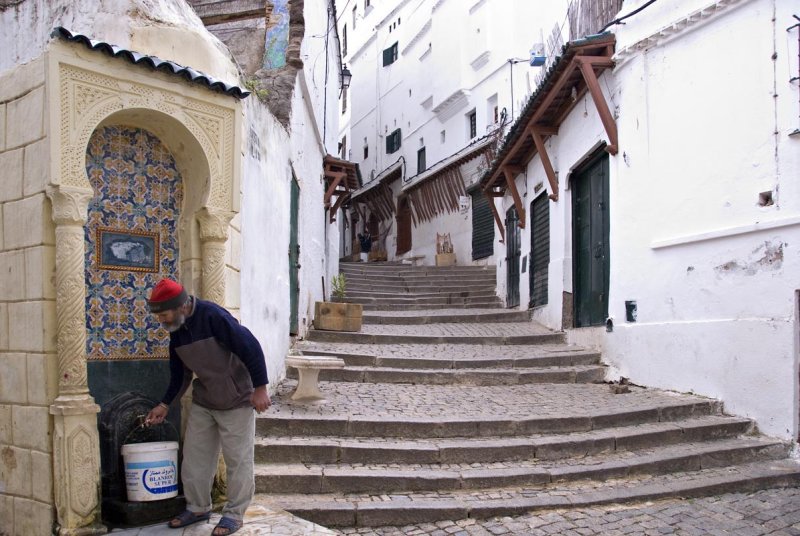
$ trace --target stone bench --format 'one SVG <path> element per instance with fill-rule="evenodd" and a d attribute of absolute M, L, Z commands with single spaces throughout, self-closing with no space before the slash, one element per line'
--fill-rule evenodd
<path fill-rule="evenodd" d="M 318 378 L 320 370 L 329 369 L 339 369 L 345 366 L 344 360 L 335 357 L 321 356 L 289 356 L 286 360 L 286 365 L 298 369 L 298 384 L 290 399 L 296 402 L 307 403 L 324 403 L 325 397 L 319 389 Z"/>

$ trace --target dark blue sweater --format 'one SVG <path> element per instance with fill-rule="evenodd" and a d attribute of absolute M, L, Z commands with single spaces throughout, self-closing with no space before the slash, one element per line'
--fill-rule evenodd
<path fill-rule="evenodd" d="M 247 405 L 254 388 L 268 383 L 264 354 L 259 343 L 250 331 L 239 323 L 227 310 L 212 302 L 194 298 L 194 310 L 177 331 L 170 333 L 170 383 L 162 401 L 168 405 L 187 389 L 193 373 L 197 376 L 193 392 L 194 402 L 211 409 L 230 409 Z"/>

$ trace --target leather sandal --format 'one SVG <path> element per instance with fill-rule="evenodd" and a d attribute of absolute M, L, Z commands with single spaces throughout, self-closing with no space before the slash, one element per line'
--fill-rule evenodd
<path fill-rule="evenodd" d="M 238 520 L 228 517 L 223 516 L 217 525 L 212 532 L 212 536 L 226 536 L 234 533 L 238 531 L 243 525 L 243 521 Z"/>
<path fill-rule="evenodd" d="M 168 526 L 171 528 L 180 528 L 202 521 L 209 521 L 212 512 L 205 512 L 197 513 L 186 510 L 168 522 Z"/>

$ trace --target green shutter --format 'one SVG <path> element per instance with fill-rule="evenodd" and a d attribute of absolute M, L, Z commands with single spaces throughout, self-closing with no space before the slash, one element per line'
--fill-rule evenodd
<path fill-rule="evenodd" d="M 491 256 L 494 251 L 494 220 L 488 200 L 484 194 L 479 189 L 471 193 L 472 201 L 472 259 L 475 260 L 485 258 Z"/>

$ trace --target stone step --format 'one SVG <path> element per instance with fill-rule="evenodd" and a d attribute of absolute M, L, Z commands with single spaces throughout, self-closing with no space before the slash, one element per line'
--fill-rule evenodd
<path fill-rule="evenodd" d="M 442 275 L 438 276 L 388 277 L 381 276 L 375 277 L 370 276 L 346 278 L 346 285 L 349 289 L 351 286 L 370 287 L 394 287 L 401 286 L 428 287 L 439 286 L 454 287 L 476 285 L 480 286 L 495 285 L 497 280 L 493 277 L 481 276 L 459 277 L 455 278 L 449 275 Z"/>
<path fill-rule="evenodd" d="M 427 307 L 435 305 L 444 305 L 448 307 L 471 304 L 481 307 L 491 306 L 495 304 L 499 305 L 501 302 L 498 296 L 486 294 L 477 296 L 452 296 L 446 295 L 431 297 L 398 296 L 390 297 L 360 296 L 346 297 L 345 301 L 365 305 L 394 306 L 421 305 Z"/>
<path fill-rule="evenodd" d="M 442 336 L 432 335 L 425 335 L 365 333 L 325 331 L 311 329 L 307 334 L 307 340 L 318 342 L 348 342 L 362 344 L 474 344 L 491 345 L 544 344 L 565 342 L 565 333 L 546 333 L 514 336 L 510 335 L 491 336 L 483 335 L 446 335 Z"/>
<path fill-rule="evenodd" d="M 444 312 L 438 315 L 435 311 L 419 312 L 412 314 L 396 311 L 378 312 L 374 311 L 363 314 L 363 323 L 370 324 L 401 325 L 413 325 L 447 323 L 475 323 L 498 322 L 530 322 L 530 311 L 508 310 L 481 310 L 474 312 L 461 312 L 454 310 L 443 310 Z"/>
<path fill-rule="evenodd" d="M 321 464 L 348 463 L 380 463 L 388 460 L 400 464 L 495 463 L 533 459 L 550 460 L 601 454 L 605 452 L 638 450 L 651 447 L 734 437 L 751 432 L 754 424 L 749 419 L 713 415 L 670 422 L 661 422 L 575 433 L 546 435 L 532 435 L 511 437 L 402 439 L 390 440 L 369 437 L 339 438 L 331 436 L 312 436 L 258 437 L 256 443 L 256 462 L 261 463 L 298 463 Z"/>
<path fill-rule="evenodd" d="M 492 299 L 479 299 L 471 300 L 467 303 L 435 304 L 406 303 L 400 304 L 372 303 L 363 303 L 363 311 L 398 311 L 402 312 L 440 310 L 445 309 L 466 309 L 464 310 L 493 308 L 501 311 L 505 310 L 502 302 L 498 296 Z"/>
<path fill-rule="evenodd" d="M 417 266 L 406 264 L 357 263 L 339 263 L 339 271 L 348 274 L 408 274 L 412 275 L 425 274 L 448 273 L 457 274 L 480 273 L 485 273 L 496 274 L 496 268 L 494 265 L 488 266 L 477 266 L 459 265 L 443 267 L 421 265 Z"/>
<path fill-rule="evenodd" d="M 349 295 L 372 295 L 381 296 L 394 295 L 407 296 L 442 295 L 459 294 L 468 293 L 465 295 L 479 295 L 487 293 L 491 295 L 496 295 L 496 286 L 492 283 L 485 284 L 457 285 L 436 284 L 422 285 L 405 284 L 387 285 L 347 285 L 346 292 Z"/>
<path fill-rule="evenodd" d="M 337 343 L 320 344 L 305 340 L 296 347 L 301 354 L 330 356 L 342 358 L 348 366 L 447 370 L 452 369 L 526 369 L 536 367 L 575 366 L 600 364 L 600 352 L 577 347 L 566 347 L 562 349 L 546 345 L 485 346 L 477 345 L 404 345 L 400 346 L 384 345 L 374 345 L 366 346 L 357 344 Z"/>
<path fill-rule="evenodd" d="M 278 495 L 256 494 L 254 504 L 286 510 L 298 516 L 326 526 L 349 527 L 399 526 L 471 518 L 481 519 L 499 516 L 512 516 L 540 510 L 581 508 L 595 505 L 650 501 L 673 497 L 689 498 L 736 492 L 747 492 L 776 487 L 800 486 L 800 463 L 794 460 L 768 460 L 749 463 L 731 467 L 716 467 L 664 475 L 643 475 L 601 482 L 597 481 L 553 484 L 543 489 L 514 488 L 473 491 L 455 491 L 395 494 L 351 494 L 345 495 L 325 494 Z"/>
<path fill-rule="evenodd" d="M 656 475 L 679 471 L 696 471 L 707 468 L 785 458 L 789 449 L 788 445 L 777 441 L 758 438 L 736 438 L 656 447 L 639 451 L 619 451 L 566 460 L 524 460 L 490 464 L 486 466 L 478 464 L 425 464 L 419 463 L 404 465 L 395 463 L 277 464 L 257 464 L 255 470 L 256 490 L 260 493 L 343 493 L 380 492 L 384 494 L 425 491 L 478 489 L 523 486 L 544 486 L 552 483 L 582 480 L 604 480 L 644 474 Z"/>
<path fill-rule="evenodd" d="M 552 408 L 531 405 L 539 396 L 521 398 L 516 414 L 496 414 L 491 398 L 492 392 L 498 389 L 525 392 L 575 391 L 574 404 L 581 398 L 579 391 L 609 392 L 608 386 L 589 384 L 535 384 L 495 387 L 487 386 L 469 387 L 469 397 L 460 396 L 465 386 L 450 386 L 437 396 L 425 396 L 424 390 L 430 390 L 430 386 L 345 383 L 339 382 L 321 382 L 320 387 L 329 401 L 324 407 L 302 407 L 286 402 L 295 384 L 291 379 L 280 385 L 284 393 L 268 412 L 257 417 L 256 426 L 258 435 L 310 435 L 315 436 L 419 438 L 490 437 L 553 433 L 581 432 L 718 414 L 721 406 L 716 401 L 687 396 L 670 400 L 627 399 L 615 404 L 609 401 L 599 408 L 588 408 L 580 406 Z M 348 414 L 348 407 L 357 407 L 354 402 L 349 406 L 333 406 L 337 403 L 344 404 L 355 398 L 374 400 L 387 387 L 393 387 L 400 408 L 405 402 L 410 407 L 405 415 L 378 408 L 361 408 L 357 414 Z M 413 412 L 409 411 L 416 395 L 428 405 Z M 440 404 L 441 399 L 452 401 L 447 409 Z M 611 396 L 626 398 L 632 393 Z M 554 397 L 555 403 L 563 397 Z"/>
<path fill-rule="evenodd" d="M 493 298 L 497 296 L 493 288 L 487 288 L 475 290 L 453 290 L 443 289 L 419 292 L 420 291 L 408 292 L 404 291 L 392 292 L 364 291 L 355 291 L 348 289 L 346 293 L 346 301 L 352 301 L 356 299 L 371 299 L 375 301 L 395 300 L 397 299 L 414 300 L 437 299 L 444 298 L 450 301 L 454 299 L 465 298 Z"/>
<path fill-rule="evenodd" d="M 605 367 L 597 364 L 587 366 L 564 366 L 508 369 L 504 370 L 470 369 L 428 369 L 396 368 L 365 366 L 350 366 L 341 369 L 321 370 L 319 374 L 319 380 L 326 381 L 372 383 L 407 383 L 425 385 L 480 385 L 485 386 L 514 385 L 536 383 L 579 383 L 602 382 L 605 376 Z M 295 368 L 287 367 L 287 379 L 298 379 L 298 373 Z"/>

